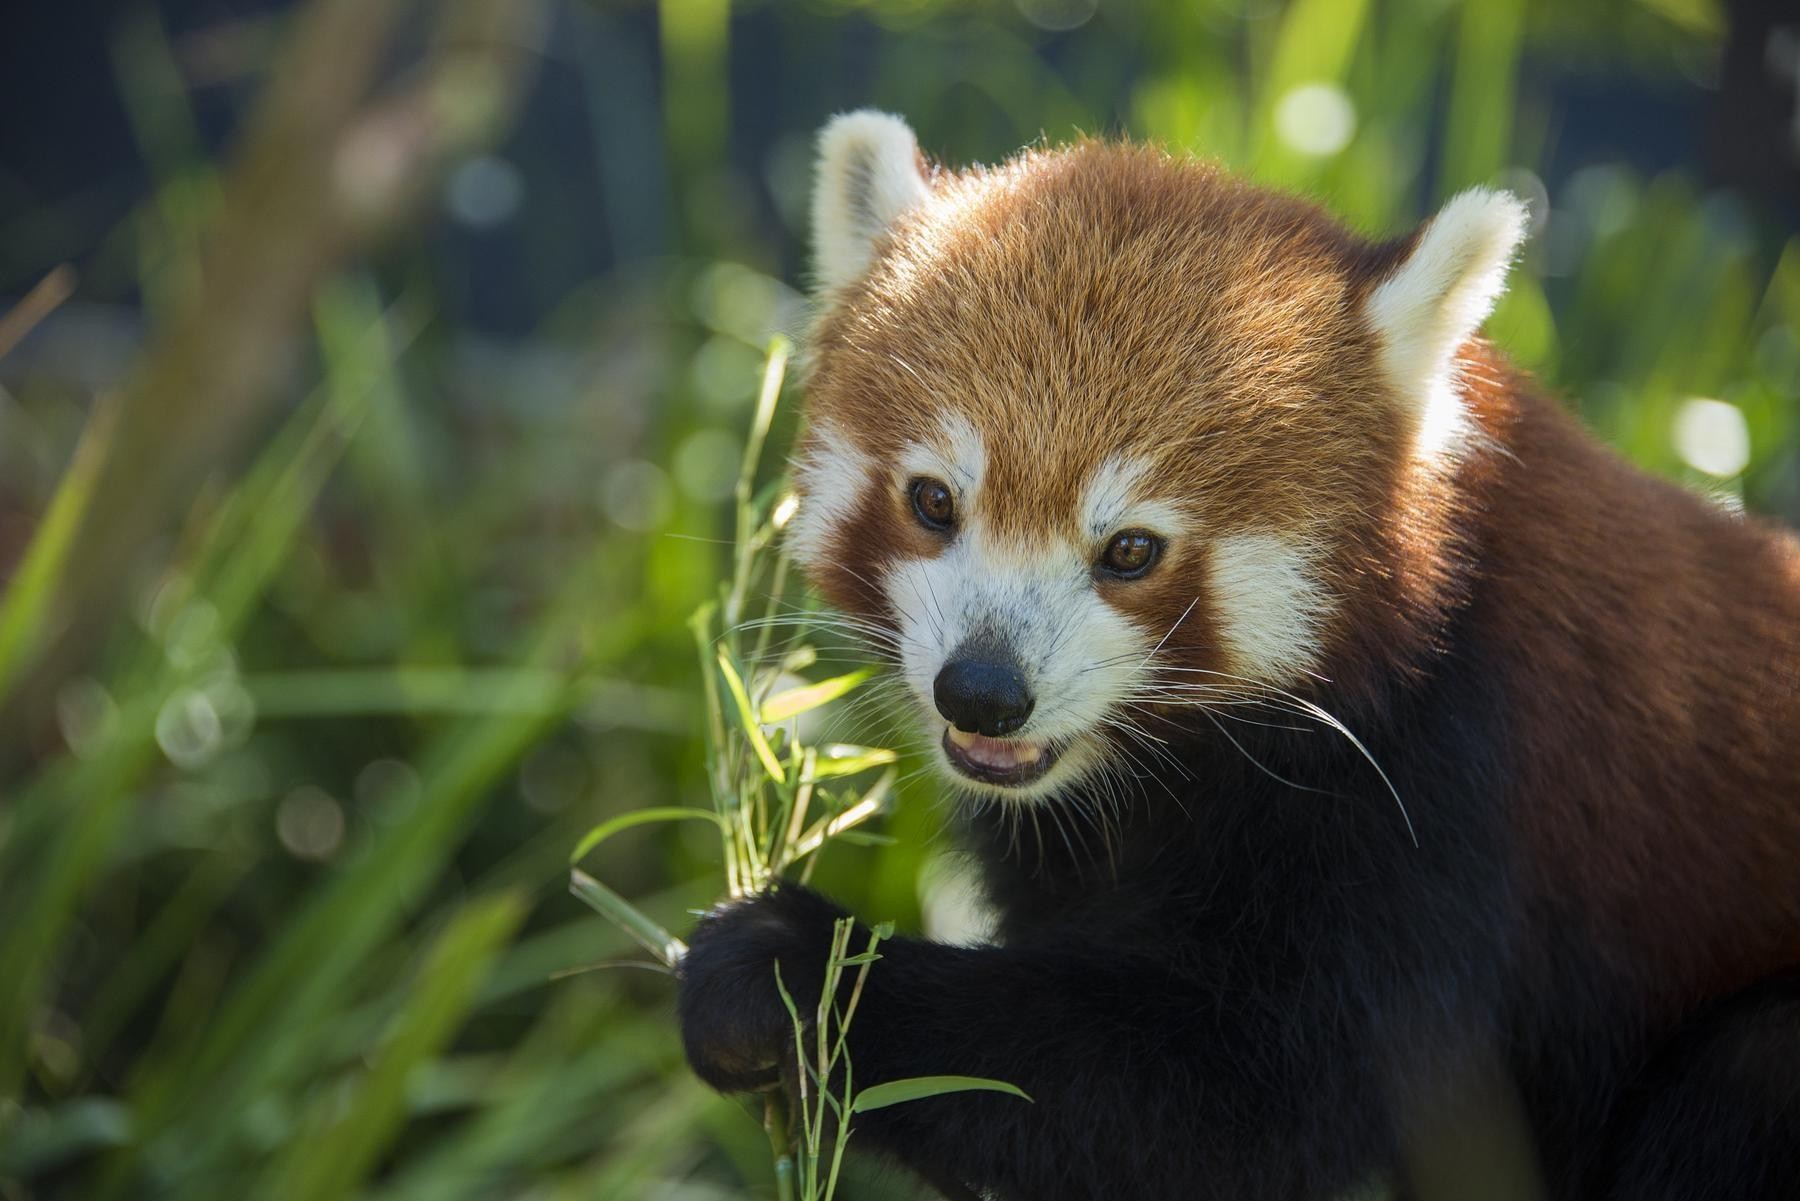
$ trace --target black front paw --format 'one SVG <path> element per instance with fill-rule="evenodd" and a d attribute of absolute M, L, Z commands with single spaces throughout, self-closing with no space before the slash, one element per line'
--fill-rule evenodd
<path fill-rule="evenodd" d="M 783 884 L 770 892 L 719 907 L 702 919 L 689 940 L 689 950 L 681 965 L 678 1007 L 685 1053 L 698 1077 L 722 1092 L 755 1091 L 775 1087 L 795 1055 L 793 1023 L 776 983 L 775 963 L 781 964 L 781 980 L 804 1021 L 814 1012 L 825 975 L 835 922 L 846 914 L 817 893 Z"/>

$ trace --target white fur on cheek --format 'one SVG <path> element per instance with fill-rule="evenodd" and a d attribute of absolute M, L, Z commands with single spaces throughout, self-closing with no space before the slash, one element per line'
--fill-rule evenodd
<path fill-rule="evenodd" d="M 852 517 L 865 491 L 877 474 L 876 463 L 836 426 L 820 424 L 813 429 L 793 470 L 801 501 L 785 532 L 785 548 L 801 566 L 816 566 L 824 561 L 832 533 Z"/>
<path fill-rule="evenodd" d="M 869 266 L 874 245 L 900 216 L 926 201 L 930 190 L 919 169 L 917 143 L 912 130 L 898 117 L 866 109 L 836 116 L 821 130 L 812 207 L 812 230 L 817 282 L 828 293 L 859 277 Z"/>
<path fill-rule="evenodd" d="M 1321 654 L 1321 639 L 1331 603 L 1322 584 L 1314 577 L 1305 548 L 1274 534 L 1239 533 L 1219 537 L 1211 547 L 1211 581 L 1213 609 L 1236 673 L 1268 684 L 1288 683 L 1316 664 Z"/>
<path fill-rule="evenodd" d="M 1476 332 L 1503 290 L 1508 267 L 1526 229 L 1524 205 L 1508 193 L 1475 189 L 1455 197 L 1428 223 L 1409 257 L 1369 297 L 1365 312 L 1379 338 L 1382 368 L 1404 402 L 1414 407 L 1421 453 L 1432 454 L 1450 443 L 1465 423 L 1455 394 L 1454 357 L 1461 345 Z"/>

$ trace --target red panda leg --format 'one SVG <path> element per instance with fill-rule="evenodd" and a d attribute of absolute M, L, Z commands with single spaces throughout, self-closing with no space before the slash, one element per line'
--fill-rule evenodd
<path fill-rule="evenodd" d="M 1605 1196 L 1611 1201 L 1762 1201 L 1791 1201 L 1800 1196 L 1800 973 L 1754 986 L 1706 1012 L 1680 1031 L 1653 1061 L 1623 1108 L 1615 1126 L 1614 1173 Z"/>

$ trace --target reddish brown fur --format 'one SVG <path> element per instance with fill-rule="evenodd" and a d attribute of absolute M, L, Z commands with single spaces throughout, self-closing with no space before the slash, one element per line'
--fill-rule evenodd
<path fill-rule="evenodd" d="M 890 462 L 909 441 L 929 441 L 952 406 L 993 440 L 1021 442 L 993 458 L 986 486 L 1001 533 L 1022 539 L 1075 530 L 1079 484 L 1114 451 L 1150 457 L 1158 496 L 1177 500 L 1204 534 L 1246 529 L 1328 533 L 1334 554 L 1321 568 L 1332 592 L 1346 601 L 1346 617 L 1335 630 L 1339 675 L 1360 677 L 1424 650 L 1432 618 L 1449 598 L 1447 481 L 1418 470 L 1403 447 L 1410 430 L 1389 397 L 1359 305 L 1408 245 L 1366 246 L 1309 203 L 1260 191 L 1202 163 L 1178 161 L 1152 149 L 1087 142 L 1065 151 L 1029 153 L 1000 169 L 937 177 L 938 206 L 903 223 L 867 277 L 844 294 L 816 328 L 809 393 L 813 417 L 849 429 L 876 459 Z M 835 568 L 815 573 L 825 594 L 850 609 L 874 609 L 880 602 L 847 566 L 934 552 L 936 543 L 916 530 L 897 491 L 870 495 L 859 518 L 841 531 Z M 1154 579 L 1117 593 L 1119 605 L 1160 638 L 1204 584 L 1205 536 L 1177 543 Z M 1186 666 L 1225 667 L 1203 617 L 1184 620 L 1165 650 Z"/>
<path fill-rule="evenodd" d="M 1490 354 L 1482 354 L 1468 393 L 1508 457 L 1480 493 L 1478 619 L 1516 650 L 1508 665 L 1521 772 L 1511 810 L 1533 853 L 1529 872 L 1544 920 L 1578 920 L 1624 963 L 1659 963 L 1656 1003 L 1665 1019 L 1800 959 L 1800 554 L 1792 535 L 1752 519 L 1732 517 L 1675 486 L 1644 475 L 1601 446 Z"/>
<path fill-rule="evenodd" d="M 942 763 L 960 791 L 994 790 L 1001 803 L 964 806 L 958 825 L 998 919 L 996 945 L 960 948 L 899 935 L 885 943 L 849 1033 L 858 1086 L 941 1073 L 1008 1079 L 1033 1099 L 960 1092 L 859 1115 L 855 1135 L 957 1195 L 1072 1201 L 1125 1196 L 1235 1199 L 1461 1195 L 1468 1176 L 1541 1178 L 1556 1201 L 1792 1198 L 1800 1186 L 1800 970 L 1800 858 L 1800 544 L 1642 474 L 1600 446 L 1470 332 L 1494 294 L 1524 212 L 1502 195 L 1461 197 L 1411 241 L 1369 245 L 1313 208 L 1153 151 L 1090 142 L 968 174 L 905 175 L 915 142 L 898 119 L 863 112 L 826 127 L 815 223 L 829 308 L 817 326 L 794 548 L 829 598 L 879 626 L 913 700 L 945 721 Z M 683 1043 L 701 1076 L 721 1089 L 767 1084 L 792 1047 L 792 1009 L 770 984 L 773 960 L 796 991 L 821 977 L 839 909 L 813 893 L 786 887 L 707 917 L 682 964 Z M 1367 742 L 1276 718 L 1228 728 L 1204 707 L 1165 703 L 1155 744 L 1128 741 L 1141 701 L 1176 702 L 1242 661 L 1306 694 Z M 1097 468 L 1121 453 L 1150 463 L 1117 521 L 1153 525 L 1169 548 L 1146 575 L 1127 582 L 1085 565 L 1106 540 L 1081 500 Z M 910 512 L 909 476 L 941 469 L 966 521 Z"/>
<path fill-rule="evenodd" d="M 998 169 L 936 176 L 934 204 L 901 221 L 872 270 L 820 319 L 813 349 L 810 409 L 883 462 L 938 430 L 946 407 L 965 413 L 1004 454 L 991 456 L 985 490 L 1000 529 L 1021 541 L 1075 528 L 1079 483 L 1114 450 L 1151 456 L 1157 495 L 1183 505 L 1200 536 L 1176 543 L 1154 577 L 1113 595 L 1152 638 L 1171 628 L 1204 584 L 1205 536 L 1244 528 L 1307 531 L 1329 547 L 1321 574 L 1341 606 L 1328 634 L 1320 691 L 1350 711 L 1378 701 L 1384 679 L 1428 668 L 1438 629 L 1460 604 L 1504 646 L 1518 760 L 1508 809 L 1530 852 L 1528 905 L 1544 923 L 1580 922 L 1628 964 L 1656 963 L 1658 1006 L 1670 1015 L 1800 957 L 1800 554 L 1792 537 L 1646 477 L 1603 449 L 1478 342 L 1465 348 L 1463 397 L 1479 431 L 1468 454 L 1433 464 L 1409 454 L 1410 426 L 1378 369 L 1361 302 L 1411 243 L 1366 244 L 1312 206 L 1147 149 L 1088 142 L 1063 151 L 1029 153 Z M 885 603 L 870 583 L 895 556 L 934 554 L 937 543 L 909 519 L 899 489 L 871 489 L 814 577 L 835 603 L 882 619 Z M 1183 623 L 1167 649 L 1178 664 L 1218 667 L 1218 641 L 1202 611 Z"/>

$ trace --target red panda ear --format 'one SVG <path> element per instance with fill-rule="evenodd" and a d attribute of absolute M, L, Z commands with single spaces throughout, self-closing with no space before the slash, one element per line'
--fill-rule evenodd
<path fill-rule="evenodd" d="M 822 128 L 818 140 L 818 156 L 812 206 L 812 228 L 815 273 L 819 291 L 828 294 L 862 275 L 871 263 L 874 245 L 899 217 L 925 200 L 928 190 L 914 133 L 901 118 L 867 109 L 836 116 Z"/>
<path fill-rule="evenodd" d="M 1443 422 L 1454 417 L 1453 369 L 1456 352 L 1479 328 L 1503 290 L 1507 271 L 1526 230 L 1526 211 L 1521 202 L 1507 192 L 1474 189 L 1454 197 L 1423 228 L 1406 258 L 1370 293 L 1364 311 L 1379 340 L 1381 364 L 1393 387 L 1405 401 L 1416 406 L 1422 430 L 1443 432 Z"/>

